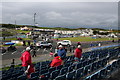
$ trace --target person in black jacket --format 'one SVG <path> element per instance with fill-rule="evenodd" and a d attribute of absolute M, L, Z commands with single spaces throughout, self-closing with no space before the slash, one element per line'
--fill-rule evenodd
<path fill-rule="evenodd" d="M 28 46 L 30 46 L 31 45 L 29 40 L 28 42 Z"/>
<path fill-rule="evenodd" d="M 32 57 L 36 57 L 36 47 L 34 45 L 33 49 L 33 53 Z"/>
<path fill-rule="evenodd" d="M 15 59 L 12 59 L 11 66 L 9 67 L 13 69 L 15 66 L 15 61 L 14 63 Z"/>

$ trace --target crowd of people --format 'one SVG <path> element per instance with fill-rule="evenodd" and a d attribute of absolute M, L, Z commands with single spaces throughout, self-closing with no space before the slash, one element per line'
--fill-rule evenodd
<path fill-rule="evenodd" d="M 64 61 L 65 61 L 68 50 L 71 54 L 72 52 L 74 56 L 74 59 L 75 63 L 79 62 L 80 59 L 82 55 L 82 50 L 80 41 L 79 43 L 78 41 L 77 46 L 75 46 L 71 45 L 69 48 L 65 46 L 61 45 L 59 45 L 55 48 L 54 53 L 52 49 L 50 49 L 50 51 L 49 56 L 53 58 L 50 64 L 49 63 L 49 67 L 56 67 L 62 65 L 64 65 Z M 29 78 L 30 78 L 30 74 L 34 72 L 35 72 L 35 68 L 32 62 L 32 57 L 36 57 L 37 56 L 36 53 L 36 47 L 32 44 L 30 45 L 29 43 L 29 47 L 26 48 L 26 49 L 22 54 L 20 58 L 21 62 L 22 62 L 22 66 L 24 70 L 24 74 Z M 14 59 L 13 59 L 11 64 L 11 68 L 14 68 Z M 101 46 L 101 43 L 99 43 L 99 46 Z M 31 54 L 31 49 L 32 51 L 33 54 Z"/>
<path fill-rule="evenodd" d="M 28 78 L 30 78 L 30 74 L 34 72 L 35 72 L 34 65 L 33 67 L 32 61 L 32 57 L 37 56 L 36 55 L 35 52 L 36 54 L 35 50 L 36 51 L 34 47 L 27 47 L 25 52 L 23 52 L 20 58 L 20 59 L 22 62 L 22 67 L 24 68 L 25 76 L 26 74 Z M 66 57 L 67 50 L 66 47 L 65 47 L 61 45 L 59 45 L 55 50 L 54 54 L 51 50 L 49 54 L 51 56 L 49 57 L 54 57 L 50 64 L 49 63 L 49 67 L 56 67 L 62 65 L 64 65 L 64 61 Z M 82 50 L 81 45 L 82 44 L 77 45 L 77 47 L 74 51 L 74 60 L 77 61 L 79 60 L 77 59 L 80 59 L 82 54 Z M 33 50 L 34 53 L 31 57 L 31 55 L 30 51 Z"/>

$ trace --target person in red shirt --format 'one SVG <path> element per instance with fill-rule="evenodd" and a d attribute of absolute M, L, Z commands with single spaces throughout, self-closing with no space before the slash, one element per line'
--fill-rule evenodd
<path fill-rule="evenodd" d="M 75 54 L 75 60 L 77 60 L 81 58 L 82 54 L 82 49 L 80 45 L 78 45 L 78 46 L 75 50 L 74 56 Z"/>
<path fill-rule="evenodd" d="M 35 69 L 33 64 L 29 65 L 28 64 L 27 71 L 26 69 L 25 74 L 27 74 L 27 78 L 30 78 L 30 74 L 36 71 L 35 70 Z"/>
<path fill-rule="evenodd" d="M 60 56 L 59 57 L 57 53 L 56 55 L 55 53 L 54 58 L 51 63 L 50 66 L 51 67 L 56 67 L 62 65 L 62 60 Z"/>
<path fill-rule="evenodd" d="M 29 47 L 27 47 L 25 52 L 24 52 L 20 58 L 22 62 L 22 66 L 24 69 L 24 71 L 26 71 L 28 67 L 28 65 L 31 65 L 32 63 L 30 51 L 32 49 Z"/>

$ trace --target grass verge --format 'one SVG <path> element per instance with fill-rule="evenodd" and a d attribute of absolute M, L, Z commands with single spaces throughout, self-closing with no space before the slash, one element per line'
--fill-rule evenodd
<path fill-rule="evenodd" d="M 110 41 L 111 40 L 112 42 L 113 38 L 97 38 L 95 39 L 91 37 L 71 37 L 69 38 L 58 38 L 58 40 L 69 40 L 75 42 L 80 42 L 78 41 L 82 42 L 86 42 L 97 41 Z M 118 40 L 118 38 L 114 38 L 114 40 Z"/>

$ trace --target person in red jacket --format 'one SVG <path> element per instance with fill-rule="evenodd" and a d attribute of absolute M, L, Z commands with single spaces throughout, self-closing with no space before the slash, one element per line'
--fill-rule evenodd
<path fill-rule="evenodd" d="M 26 71 L 28 67 L 28 65 L 31 65 L 32 63 L 31 55 L 30 52 L 31 48 L 29 47 L 27 47 L 25 52 L 24 52 L 20 58 L 22 62 L 22 66 L 24 69 L 24 71 Z"/>
<path fill-rule="evenodd" d="M 54 58 L 51 63 L 50 66 L 51 67 L 56 67 L 62 65 L 62 60 L 60 56 L 59 57 L 57 53 L 56 55 L 55 53 Z"/>
<path fill-rule="evenodd" d="M 75 50 L 74 56 L 75 54 L 75 60 L 77 60 L 81 58 L 82 54 L 82 49 L 80 45 L 78 45 L 78 46 Z"/>

